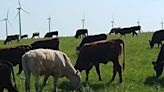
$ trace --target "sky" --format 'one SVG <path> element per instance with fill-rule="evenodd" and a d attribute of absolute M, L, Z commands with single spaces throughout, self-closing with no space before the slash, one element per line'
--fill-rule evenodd
<path fill-rule="evenodd" d="M 129 27 L 138 25 L 136 21 L 140 21 L 140 24 L 143 32 L 152 32 L 161 29 L 161 23 L 164 17 L 164 8 L 163 3 L 164 5 L 164 0 L 20 0 L 21 5 L 23 9 L 30 13 L 30 14 L 24 13 L 26 12 L 21 11 L 22 30 L 22 34 L 28 34 L 31 39 L 31 37 L 33 32 L 39 32 L 42 38 L 49 30 L 48 29 L 48 18 L 51 17 L 51 31 L 56 31 L 56 29 L 59 33 L 59 36 L 74 36 L 76 32 L 76 30 L 82 28 L 82 20 L 84 15 L 85 17 L 85 28 L 87 28 L 89 32 L 89 35 L 92 35 L 102 33 L 109 33 L 112 27 L 111 21 L 114 19 L 114 27 Z M 19 10 L 15 9 L 19 7 L 18 0 L 0 0 L 0 20 L 3 20 L 7 16 L 7 12 L 9 9 L 9 14 L 8 18 L 11 24 L 12 25 L 8 24 L 8 34 L 10 35 L 19 34 L 18 15 L 15 19 L 15 17 L 18 11 Z M 6 39 L 6 30 L 5 23 L 6 22 L 2 21 L 0 23 L 0 39 Z"/>

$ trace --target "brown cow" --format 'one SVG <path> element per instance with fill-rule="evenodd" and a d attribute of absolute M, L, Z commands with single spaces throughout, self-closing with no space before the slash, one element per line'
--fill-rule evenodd
<path fill-rule="evenodd" d="M 21 59 L 23 54 L 27 51 L 31 49 L 31 46 L 27 45 L 20 45 L 18 46 L 17 46 L 9 48 L 0 48 L 0 59 L 2 60 L 6 60 L 12 63 L 13 66 L 17 66 L 15 65 L 19 64 L 19 70 L 18 74 L 20 74 L 22 70 L 22 66 Z"/>
<path fill-rule="evenodd" d="M 94 66 L 96 67 L 96 71 L 99 77 L 100 82 L 101 80 L 101 78 L 99 66 L 100 63 L 107 64 L 108 61 L 112 61 L 113 63 L 113 73 L 114 71 L 112 79 L 110 82 L 114 81 L 116 74 L 117 71 L 119 73 L 120 81 L 121 84 L 122 80 L 122 72 L 121 67 L 119 63 L 119 58 L 121 54 L 123 48 L 123 70 L 125 65 L 124 62 L 125 61 L 124 59 L 125 55 L 124 57 L 124 42 L 120 39 L 114 39 L 112 40 L 103 40 L 90 43 L 85 44 L 84 46 L 80 48 L 79 54 L 75 65 L 75 69 L 80 70 L 78 71 L 86 70 L 86 80 L 88 80 L 88 76 L 90 69 Z"/>

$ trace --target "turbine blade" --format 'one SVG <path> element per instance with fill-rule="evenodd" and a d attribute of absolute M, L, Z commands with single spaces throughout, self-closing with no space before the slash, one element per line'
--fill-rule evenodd
<path fill-rule="evenodd" d="M 0 21 L 5 21 L 5 19 L 1 20 Z"/>
<path fill-rule="evenodd" d="M 25 10 L 21 8 L 24 12 L 30 15 L 30 13 Z"/>
<path fill-rule="evenodd" d="M 18 12 L 14 18 L 15 20 L 17 16 L 18 16 L 19 12 L 18 10 Z"/>
<path fill-rule="evenodd" d="M 8 9 L 7 15 L 7 19 L 8 19 L 9 11 Z"/>
<path fill-rule="evenodd" d="M 8 19 L 7 21 L 10 25 L 11 26 L 13 25 L 11 23 Z"/>
<path fill-rule="evenodd" d="M 18 0 L 19 6 L 21 8 L 20 0 Z"/>

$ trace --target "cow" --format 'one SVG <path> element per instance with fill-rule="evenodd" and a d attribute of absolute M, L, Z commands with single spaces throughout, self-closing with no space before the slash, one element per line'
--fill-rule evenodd
<path fill-rule="evenodd" d="M 84 36 L 88 36 L 88 30 L 86 29 L 79 29 L 76 31 L 75 38 L 79 38 L 78 37 L 83 35 Z"/>
<path fill-rule="evenodd" d="M 118 32 L 121 36 L 124 35 L 124 37 L 127 33 L 128 34 L 132 33 L 133 37 L 134 37 L 135 34 L 137 37 L 137 33 L 133 28 L 129 27 L 126 27 L 128 28 L 123 28 L 117 31 L 116 34 L 118 34 Z"/>
<path fill-rule="evenodd" d="M 49 39 L 45 40 L 37 41 L 31 44 L 32 49 L 45 48 L 46 50 L 46 48 L 55 50 L 59 50 L 59 38 L 52 38 L 54 39 Z"/>
<path fill-rule="evenodd" d="M 28 35 L 26 34 L 24 35 L 23 36 L 22 34 L 21 39 L 26 38 L 28 38 Z"/>
<path fill-rule="evenodd" d="M 124 44 L 123 40 L 119 39 L 114 39 L 112 40 L 104 40 L 88 43 L 87 43 L 80 48 L 79 50 L 79 54 L 75 65 L 75 69 L 79 70 L 81 72 L 82 70 L 86 70 L 86 81 L 88 81 L 88 77 L 90 69 L 94 66 L 95 66 L 96 70 L 97 73 L 99 77 L 99 81 L 103 80 L 101 78 L 99 66 L 100 63 L 107 64 L 109 60 L 113 62 L 113 76 L 110 82 L 114 81 L 116 74 L 117 71 L 119 73 L 120 83 L 122 82 L 122 74 L 121 65 L 119 63 L 119 57 L 121 56 L 122 50 L 123 52 L 123 71 L 125 66 L 125 62 L 124 58 L 125 60 L 124 49 Z"/>
<path fill-rule="evenodd" d="M 155 45 L 157 43 L 159 48 L 160 45 L 162 45 L 162 41 L 164 40 L 164 30 L 159 30 L 155 32 L 154 31 L 152 38 L 152 40 L 149 40 L 149 44 L 152 49 L 154 47 L 154 43 Z"/>
<path fill-rule="evenodd" d="M 36 32 L 35 34 L 34 32 L 31 39 L 35 38 L 37 35 L 39 39 L 39 32 Z"/>
<path fill-rule="evenodd" d="M 18 92 L 15 81 L 14 73 L 12 64 L 9 62 L 5 60 L 0 60 L 0 75 L 1 73 L 0 82 L 0 92 L 4 92 L 3 91 L 5 87 L 9 92 Z M 12 80 L 13 78 L 13 82 L 12 84 Z"/>
<path fill-rule="evenodd" d="M 100 34 L 96 35 L 91 35 L 83 38 L 80 44 L 76 49 L 77 53 L 81 47 L 86 43 L 94 42 L 95 41 L 106 40 L 107 39 L 107 35 L 105 34 Z"/>
<path fill-rule="evenodd" d="M 163 72 L 164 60 L 164 46 L 163 44 L 158 55 L 156 62 L 152 62 L 153 66 L 154 64 L 154 69 L 156 73 L 156 77 L 158 78 L 162 73 Z"/>
<path fill-rule="evenodd" d="M 20 74 L 22 70 L 22 66 L 21 59 L 23 54 L 27 51 L 31 49 L 31 46 L 27 45 L 21 45 L 17 46 L 8 48 L 0 48 L 0 60 L 6 60 L 10 62 L 10 64 L 11 62 L 13 66 L 16 66 L 18 63 L 19 67 L 19 72 L 16 74 Z"/>
<path fill-rule="evenodd" d="M 119 28 L 112 28 L 109 34 L 115 33 L 116 34 L 121 30 L 120 26 Z"/>
<path fill-rule="evenodd" d="M 53 37 L 54 34 L 57 38 L 58 36 L 58 31 L 54 31 L 52 32 L 45 33 L 47 34 L 44 36 L 44 38 L 49 37 Z"/>
<path fill-rule="evenodd" d="M 13 41 L 13 40 L 17 40 L 17 44 L 20 40 L 19 39 L 19 35 L 9 35 L 8 37 L 7 35 L 6 41 L 5 39 L 4 44 L 6 44 Z"/>
<path fill-rule="evenodd" d="M 25 87 L 26 92 L 29 91 L 30 91 L 30 74 L 32 73 L 34 75 L 35 81 L 35 86 L 36 92 L 40 92 L 44 87 L 46 85 L 46 81 L 47 81 L 49 76 L 52 75 L 54 80 L 54 88 L 55 92 L 57 92 L 57 87 L 58 79 L 62 77 L 66 77 L 71 80 L 72 84 L 73 87 L 78 88 L 81 86 L 81 77 L 80 72 L 77 71 L 79 70 L 75 70 L 75 69 L 71 63 L 70 59 L 68 57 L 65 53 L 62 52 L 57 50 L 45 49 L 34 49 L 36 50 L 31 50 L 23 55 L 22 58 L 22 63 L 25 76 Z M 39 76 L 41 76 L 44 75 L 44 79 L 41 87 L 39 87 Z"/>
<path fill-rule="evenodd" d="M 141 26 L 132 26 L 131 28 L 132 30 L 141 32 Z"/>

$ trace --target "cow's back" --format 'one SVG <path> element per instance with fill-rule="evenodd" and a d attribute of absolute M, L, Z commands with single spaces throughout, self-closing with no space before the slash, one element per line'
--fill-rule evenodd
<path fill-rule="evenodd" d="M 152 41 L 157 42 L 162 41 L 160 40 L 164 40 L 164 30 L 160 30 L 153 33 Z"/>
<path fill-rule="evenodd" d="M 46 74 L 47 72 L 51 74 L 53 74 L 57 72 L 64 66 L 64 63 L 59 60 L 60 51 L 59 53 L 59 51 L 55 51 L 55 52 L 54 54 L 54 50 L 46 49 L 37 49 L 35 50 L 31 50 L 23 55 L 22 59 L 22 63 L 24 68 L 27 67 L 33 72 L 40 75 Z M 27 62 L 27 66 L 26 64 Z"/>

